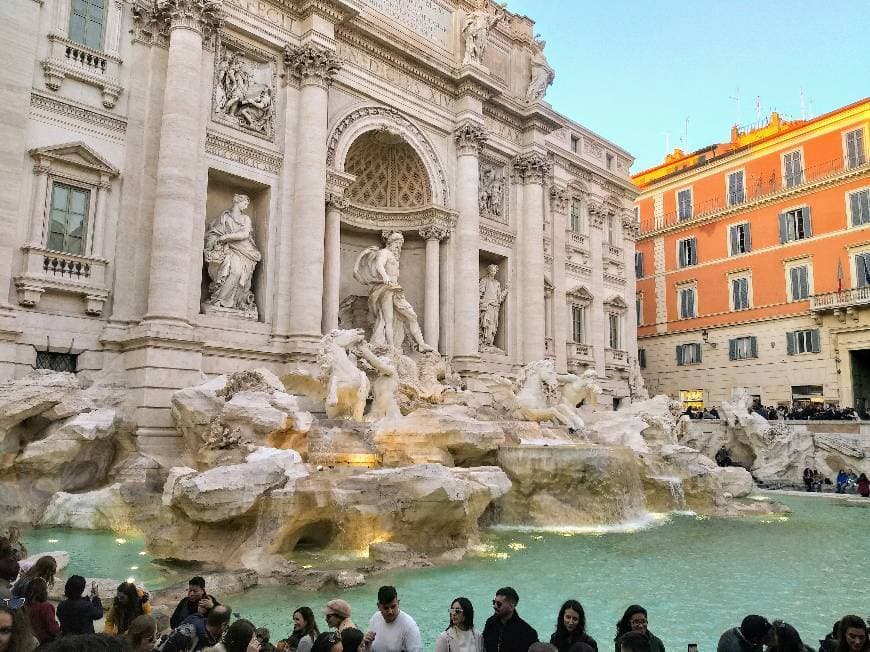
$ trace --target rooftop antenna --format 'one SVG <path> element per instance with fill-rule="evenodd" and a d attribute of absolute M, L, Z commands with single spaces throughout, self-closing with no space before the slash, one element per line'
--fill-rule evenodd
<path fill-rule="evenodd" d="M 803 87 L 800 87 L 800 103 L 802 120 L 806 121 L 807 117 L 805 103 L 805 96 Z"/>
<path fill-rule="evenodd" d="M 682 142 L 684 150 L 687 151 L 689 150 L 688 131 L 689 120 L 689 116 L 686 116 L 684 124 L 684 129 L 682 138 Z"/>
<path fill-rule="evenodd" d="M 755 105 L 757 121 L 760 124 L 762 120 L 762 116 L 761 101 L 760 96 L 756 96 L 755 101 Z"/>
<path fill-rule="evenodd" d="M 729 99 L 735 100 L 736 106 L 736 114 L 735 125 L 739 125 L 740 121 L 740 91 L 739 86 L 736 89 L 735 96 L 729 96 Z"/>

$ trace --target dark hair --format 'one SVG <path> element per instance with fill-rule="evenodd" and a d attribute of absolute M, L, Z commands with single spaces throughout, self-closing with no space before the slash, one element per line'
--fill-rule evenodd
<path fill-rule="evenodd" d="M 27 585 L 25 593 L 26 605 L 27 606 L 34 603 L 42 603 L 48 601 L 48 586 L 45 580 L 40 577 L 36 577 Z"/>
<path fill-rule="evenodd" d="M 325 632 L 318 635 L 313 644 L 310 652 L 329 652 L 334 644 L 341 641 L 341 636 L 336 632 Z"/>
<path fill-rule="evenodd" d="M 451 603 L 451 608 L 454 603 L 458 603 L 463 613 L 464 618 L 463 623 L 469 630 L 474 628 L 474 609 L 472 604 L 468 598 L 462 597 L 456 597 Z M 449 621 L 446 629 L 450 629 L 453 623 Z"/>
<path fill-rule="evenodd" d="M 205 590 L 205 579 L 200 576 L 193 576 L 188 582 L 188 586 L 197 586 Z"/>
<path fill-rule="evenodd" d="M 500 595 L 506 598 L 511 601 L 515 606 L 519 601 L 519 597 L 515 589 L 509 587 L 503 587 L 498 589 L 495 593 L 496 596 Z"/>
<path fill-rule="evenodd" d="M 245 652 L 255 634 L 255 627 L 251 622 L 245 619 L 239 619 L 232 623 L 227 630 L 223 638 L 223 643 L 227 652 Z"/>
<path fill-rule="evenodd" d="M 129 652 L 130 646 L 123 638 L 101 634 L 86 634 L 82 635 L 65 636 L 39 648 L 41 652 Z"/>
<path fill-rule="evenodd" d="M 231 608 L 227 605 L 216 605 L 208 614 L 206 618 L 206 625 L 214 627 L 221 627 L 230 621 L 231 613 Z"/>
<path fill-rule="evenodd" d="M 64 591 L 64 595 L 69 599 L 77 599 L 82 597 L 86 586 L 86 581 L 84 577 L 79 575 L 72 575 L 66 580 Z"/>
<path fill-rule="evenodd" d="M 742 621 L 739 629 L 744 638 L 751 642 L 759 641 L 765 637 L 770 630 L 772 626 L 767 619 L 762 616 L 752 614 L 745 617 Z"/>
<path fill-rule="evenodd" d="M 776 636 L 776 644 L 767 649 L 778 652 L 805 652 L 805 647 L 796 629 L 791 625 L 781 620 L 774 620 L 773 625 Z"/>
<path fill-rule="evenodd" d="M 126 603 L 121 603 L 118 599 L 118 595 L 114 598 L 110 613 L 118 634 L 124 634 L 127 630 L 134 619 L 143 614 L 143 609 L 137 589 L 134 583 L 124 582 L 117 587 L 117 593 L 127 597 Z"/>
<path fill-rule="evenodd" d="M 156 621 L 149 615 L 144 614 L 135 618 L 130 624 L 127 630 L 126 636 L 130 643 L 134 647 L 139 646 L 147 637 L 155 637 L 157 629 Z"/>
<path fill-rule="evenodd" d="M 363 632 L 361 630 L 354 628 L 346 628 L 340 633 L 343 652 L 358 652 L 359 647 L 362 643 L 364 636 Z"/>
<path fill-rule="evenodd" d="M 7 652 L 29 652 L 32 648 L 32 642 L 33 638 L 28 615 L 21 609 L 11 609 L 4 605 L 0 604 L 0 613 L 5 613 L 10 615 L 12 620 L 12 631 Z"/>
<path fill-rule="evenodd" d="M 264 627 L 259 627 L 261 628 L 256 628 L 254 634 L 259 639 L 261 643 L 268 643 L 271 637 L 271 633 L 269 629 Z"/>
<path fill-rule="evenodd" d="M 38 577 L 44 579 L 49 586 L 53 586 L 55 577 L 54 577 L 57 570 L 57 563 L 54 557 L 46 555 L 37 559 L 34 565 L 22 575 L 22 579 L 31 579 Z"/>
<path fill-rule="evenodd" d="M 310 607 L 303 606 L 296 609 L 293 614 L 299 613 L 302 617 L 305 624 L 302 631 L 302 636 L 314 634 L 314 638 L 320 634 L 313 611 Z"/>
<path fill-rule="evenodd" d="M 839 634 L 838 643 L 835 652 L 848 652 L 849 648 L 846 638 L 846 633 L 849 628 L 860 629 L 867 633 L 867 626 L 865 621 L 860 617 L 856 615 L 845 615 L 839 622 Z M 868 645 L 865 640 L 864 650 L 868 650 Z"/>
<path fill-rule="evenodd" d="M 650 652 L 650 639 L 640 632 L 630 631 L 622 635 L 617 640 L 617 645 L 621 651 L 624 648 L 631 652 Z"/>
<path fill-rule="evenodd" d="M 618 640 L 620 636 L 633 630 L 632 629 L 630 621 L 633 616 L 641 612 L 645 616 L 647 616 L 647 611 L 644 607 L 634 604 L 636 605 L 630 605 L 625 611 L 622 617 L 616 624 L 616 635 L 614 640 Z"/>
<path fill-rule="evenodd" d="M 570 599 L 563 603 L 560 609 L 557 617 L 556 630 L 555 635 L 573 638 L 576 638 L 578 634 L 585 634 L 586 624 L 585 612 L 580 602 L 576 600 Z M 579 617 L 579 621 L 577 626 L 573 632 L 569 633 L 564 624 L 564 614 L 569 609 L 575 611 Z"/>
<path fill-rule="evenodd" d="M 397 599 L 397 592 L 394 586 L 385 585 L 387 586 L 382 586 L 378 589 L 377 598 L 377 603 L 386 605 Z"/>

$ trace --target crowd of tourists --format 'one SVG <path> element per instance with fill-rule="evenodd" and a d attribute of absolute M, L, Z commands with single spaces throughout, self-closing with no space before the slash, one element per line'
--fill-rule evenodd
<path fill-rule="evenodd" d="M 870 419 L 870 415 L 866 414 L 862 417 L 853 407 L 842 407 L 826 404 L 804 404 L 796 403 L 790 408 L 784 404 L 776 407 L 757 404 L 750 408 L 750 412 L 758 414 L 769 421 L 776 420 L 828 420 L 857 421 L 862 419 Z M 720 412 L 714 407 L 695 408 L 689 405 L 681 414 L 695 420 L 708 419 L 720 419 Z"/>
<path fill-rule="evenodd" d="M 88 589 L 85 578 L 74 574 L 65 582 L 64 597 L 55 608 L 47 598 L 48 588 L 54 584 L 57 567 L 53 556 L 42 556 L 28 569 L 19 568 L 23 546 L 13 547 L 8 537 L 0 537 L 0 652 L 91 652 L 112 651 L 137 652 L 277 652 L 423 652 L 423 640 L 414 617 L 402 610 L 396 587 L 382 585 L 377 594 L 377 608 L 364 629 L 353 623 L 351 605 L 343 599 L 330 600 L 323 609 L 323 632 L 312 608 L 301 606 L 293 612 L 287 637 L 272 642 L 271 632 L 243 618 L 233 619 L 232 609 L 207 591 L 205 580 L 197 575 L 189 580 L 187 595 L 180 600 L 163 629 L 151 614 L 150 595 L 128 582 L 120 583 L 106 610 L 95 583 Z M 450 602 L 444 629 L 434 643 L 435 652 L 599 652 L 599 643 L 586 632 L 586 614 L 579 600 L 566 600 L 556 616 L 553 633 L 542 641 L 537 631 L 518 614 L 519 597 L 516 589 L 505 587 L 495 590 L 491 612 L 481 628 L 475 621 L 475 610 L 471 600 L 460 596 Z M 815 652 L 792 625 L 779 620 L 771 622 L 759 615 L 749 615 L 737 626 L 722 633 L 716 652 Z M 665 652 L 665 645 L 651 630 L 649 613 L 643 606 L 630 605 L 616 624 L 612 645 L 614 652 Z M 819 641 L 819 652 L 869 652 L 865 620 L 850 614 L 837 622 L 830 633 Z M 95 633 L 95 623 L 104 620 L 103 633 Z"/>

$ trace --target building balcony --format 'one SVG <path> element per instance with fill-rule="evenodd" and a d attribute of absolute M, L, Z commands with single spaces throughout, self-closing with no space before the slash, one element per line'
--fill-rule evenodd
<path fill-rule="evenodd" d="M 629 356 L 627 351 L 616 349 L 607 348 L 605 351 L 605 368 L 616 369 L 629 369 Z"/>
<path fill-rule="evenodd" d="M 570 230 L 566 230 L 566 247 L 576 251 L 588 251 L 588 238 L 586 235 L 569 229 Z"/>
<path fill-rule="evenodd" d="M 581 366 L 585 367 L 594 364 L 594 347 L 587 344 L 570 341 L 566 343 L 566 350 L 568 366 L 573 367 Z"/>
<path fill-rule="evenodd" d="M 843 290 L 810 296 L 810 311 L 817 314 L 826 312 L 843 313 L 843 311 L 852 313 L 856 307 L 870 306 L 870 285 L 856 288 L 848 288 Z"/>
<path fill-rule="evenodd" d="M 15 277 L 15 283 L 19 304 L 26 307 L 35 307 L 45 291 L 77 295 L 81 297 L 85 305 L 85 312 L 90 315 L 100 315 L 109 293 L 106 283 L 106 270 L 108 261 L 104 259 L 49 250 L 41 247 L 29 245 L 22 248 L 25 255 L 24 272 Z"/>
<path fill-rule="evenodd" d="M 606 243 L 602 243 L 602 255 L 605 260 L 622 261 L 624 253 L 622 248 L 611 245 L 605 242 Z"/>

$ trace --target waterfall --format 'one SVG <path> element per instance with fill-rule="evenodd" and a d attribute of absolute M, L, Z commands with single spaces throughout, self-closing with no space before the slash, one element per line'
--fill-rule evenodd
<path fill-rule="evenodd" d="M 665 484 L 668 488 L 671 498 L 671 509 L 674 511 L 686 511 L 686 502 L 682 479 L 676 476 L 651 476 L 651 479 L 659 482 Z"/>

